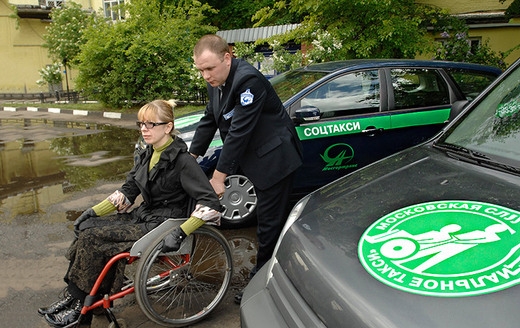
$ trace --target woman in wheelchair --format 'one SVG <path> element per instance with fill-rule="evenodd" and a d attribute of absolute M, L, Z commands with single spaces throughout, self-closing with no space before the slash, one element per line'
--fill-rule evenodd
<path fill-rule="evenodd" d="M 137 158 L 122 187 L 100 203 L 84 211 L 73 224 L 76 237 L 68 251 L 69 266 L 64 278 L 67 285 L 63 298 L 46 307 L 39 308 L 38 313 L 43 316 L 50 325 L 56 327 L 64 327 L 78 320 L 84 300 L 92 288 L 103 267 L 112 256 L 130 249 L 134 242 L 168 218 L 181 218 L 186 216 L 190 199 L 195 200 L 195 208 L 188 220 L 166 238 L 162 248 L 164 252 L 178 250 L 184 238 L 206 222 L 220 224 L 221 206 L 218 198 L 204 173 L 196 161 L 187 151 L 187 147 L 184 141 L 175 135 L 173 109 L 176 103 L 162 100 L 155 100 L 143 106 L 139 111 L 137 124 L 144 139 L 148 146 Z M 124 276 L 124 263 L 118 263 L 104 280 L 100 290 L 100 295 L 122 288 Z M 127 211 L 139 195 L 143 196 L 143 202 L 129 213 Z M 86 319 L 87 323 L 91 317 Z"/>

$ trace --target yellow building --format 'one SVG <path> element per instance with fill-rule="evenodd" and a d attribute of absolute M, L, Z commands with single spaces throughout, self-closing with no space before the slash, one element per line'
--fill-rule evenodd
<path fill-rule="evenodd" d="M 45 28 L 49 23 L 48 15 L 52 7 L 60 5 L 67 0 L 0 0 L 0 72 L 0 93 L 27 93 L 48 92 L 47 87 L 43 88 L 35 82 L 41 78 L 38 71 L 47 65 L 52 64 L 47 55 L 47 50 L 41 46 L 44 42 L 43 36 L 46 32 Z M 503 13 L 513 0 L 506 0 L 503 4 L 498 0 L 420 0 L 422 2 L 448 9 L 451 14 L 459 15 L 467 19 L 470 27 L 470 36 L 475 42 L 488 41 L 491 48 L 495 51 L 507 51 L 516 45 L 520 44 L 520 17 L 507 22 Z M 103 11 L 106 17 L 118 18 L 118 12 L 110 10 L 115 6 L 125 0 L 74 0 L 88 10 Z M 520 50 L 517 50 L 506 59 L 510 63 L 520 57 Z M 74 84 L 74 73 L 69 82 L 72 89 Z"/>
<path fill-rule="evenodd" d="M 50 24 L 49 15 L 52 7 L 59 6 L 66 1 L 63 0 L 0 0 L 0 93 L 28 93 L 49 92 L 48 88 L 39 86 L 36 81 L 40 79 L 39 70 L 48 65 L 52 64 L 46 49 L 41 46 L 44 42 L 43 36 L 46 32 L 45 28 Z M 103 11 L 106 16 L 118 17 L 118 12 L 110 10 L 114 6 L 125 1 L 123 0 L 73 0 L 87 10 Z M 74 76 L 70 82 L 72 88 Z"/>
<path fill-rule="evenodd" d="M 498 51 L 505 52 L 520 44 L 520 17 L 514 18 L 509 20 L 505 17 L 504 12 L 513 1 L 507 0 L 503 3 L 498 0 L 460 0 L 456 1 L 444 0 L 420 0 L 419 2 L 446 9 L 451 14 L 465 19 L 469 27 L 469 38 L 477 42 L 487 42 L 493 51 Z M 507 65 L 513 63 L 516 59 L 520 58 L 520 49 L 517 49 L 506 58 Z"/>

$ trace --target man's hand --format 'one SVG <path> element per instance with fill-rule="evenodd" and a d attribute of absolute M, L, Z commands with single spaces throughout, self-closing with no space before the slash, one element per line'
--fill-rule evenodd
<path fill-rule="evenodd" d="M 221 199 L 225 192 L 225 183 L 224 183 L 227 176 L 228 175 L 217 170 L 215 170 L 212 178 L 210 181 L 210 183 L 215 191 L 218 197 Z"/>

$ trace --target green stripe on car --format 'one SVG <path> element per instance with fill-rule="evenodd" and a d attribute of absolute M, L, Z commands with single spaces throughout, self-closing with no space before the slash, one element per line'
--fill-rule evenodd
<path fill-rule="evenodd" d="M 297 126 L 296 129 L 300 140 L 304 140 L 349 134 L 353 134 L 361 132 L 369 127 L 374 127 L 377 129 L 394 129 L 412 126 L 416 126 L 436 124 L 440 124 L 444 123 L 448 120 L 450 112 L 450 108 L 437 110 L 403 113 L 395 113 L 389 112 L 379 116 L 354 119 L 349 119 L 333 122 L 326 122 L 322 123 Z"/>

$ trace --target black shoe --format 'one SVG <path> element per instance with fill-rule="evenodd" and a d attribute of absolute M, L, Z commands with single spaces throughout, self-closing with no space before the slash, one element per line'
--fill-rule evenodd
<path fill-rule="evenodd" d="M 243 295 L 244 290 L 239 291 L 234 297 L 234 300 L 236 304 L 240 305 Z"/>
<path fill-rule="evenodd" d="M 42 315 L 51 314 L 57 313 L 65 309 L 66 309 L 73 303 L 74 299 L 68 292 L 69 291 L 65 291 L 64 296 L 62 299 L 55 302 L 50 305 L 51 306 L 46 307 L 42 307 L 38 309 L 38 314 Z"/>
<path fill-rule="evenodd" d="M 256 264 L 250 272 L 248 276 L 248 281 L 250 281 L 258 271 L 257 266 L 256 268 Z"/>
<path fill-rule="evenodd" d="M 67 326 L 77 321 L 81 314 L 81 310 L 83 306 L 80 300 L 76 299 L 72 302 L 71 307 L 54 314 L 46 314 L 44 317 L 49 324 L 54 327 L 58 328 Z"/>
<path fill-rule="evenodd" d="M 175 228 L 170 234 L 165 237 L 164 242 L 162 248 L 162 252 L 166 253 L 171 252 L 177 251 L 179 249 L 182 242 L 186 237 L 187 236 L 181 228 Z"/>

